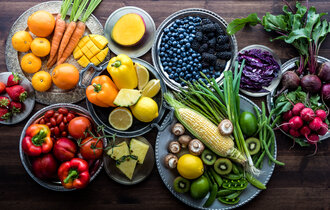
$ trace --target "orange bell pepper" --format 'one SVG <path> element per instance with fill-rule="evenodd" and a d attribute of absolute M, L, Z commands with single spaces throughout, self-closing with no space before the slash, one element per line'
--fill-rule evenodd
<path fill-rule="evenodd" d="M 89 101 L 94 104 L 101 107 L 116 107 L 113 103 L 118 93 L 118 89 L 111 79 L 108 76 L 104 75 L 100 75 L 102 76 L 98 76 L 93 79 L 91 85 L 88 86 L 86 90 L 86 95 Z"/>

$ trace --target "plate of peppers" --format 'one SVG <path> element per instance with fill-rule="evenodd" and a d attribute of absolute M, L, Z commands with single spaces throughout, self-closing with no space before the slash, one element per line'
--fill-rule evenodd
<path fill-rule="evenodd" d="M 32 116 L 25 126 L 21 134 L 19 150 L 22 163 L 28 174 L 40 185 L 48 189 L 56 191 L 69 191 L 84 188 L 96 177 L 103 167 L 103 151 L 107 145 L 106 137 L 111 137 L 105 135 L 102 128 L 96 126 L 96 125 L 89 115 L 87 110 L 79 106 L 71 104 L 60 103 L 48 106 L 40 110 Z"/>

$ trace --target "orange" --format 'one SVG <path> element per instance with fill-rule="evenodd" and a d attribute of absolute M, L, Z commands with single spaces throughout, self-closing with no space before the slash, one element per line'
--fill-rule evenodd
<path fill-rule="evenodd" d="M 30 45 L 31 45 L 33 39 L 31 35 L 31 34 L 26 31 L 19 31 L 15 33 L 12 38 L 12 45 L 14 49 L 20 52 L 26 52 L 30 49 Z"/>
<path fill-rule="evenodd" d="M 21 61 L 21 67 L 24 72 L 29 73 L 34 73 L 38 71 L 41 68 L 42 62 L 40 58 L 36 56 L 32 53 L 27 53 L 29 54 L 24 55 Z"/>
<path fill-rule="evenodd" d="M 64 63 L 55 67 L 52 73 L 52 80 L 55 85 L 59 88 L 62 89 L 67 90 L 71 89 L 75 87 L 79 80 L 79 73 L 77 69 L 74 65 L 66 63 Z"/>
<path fill-rule="evenodd" d="M 31 50 L 33 54 L 39 57 L 43 57 L 49 54 L 50 50 L 50 42 L 45 38 L 36 38 L 32 41 L 31 46 Z"/>
<path fill-rule="evenodd" d="M 38 71 L 40 72 L 35 73 L 32 78 L 31 82 L 34 89 L 40 92 L 44 92 L 48 90 L 51 87 L 52 81 L 51 75 L 48 72 L 44 71 Z"/>
<path fill-rule="evenodd" d="M 50 35 L 53 31 L 55 26 L 55 20 L 54 16 L 50 13 L 46 11 L 41 10 L 36 12 L 35 12 L 29 16 L 27 23 L 28 26 L 30 31 L 34 34 L 39 37 L 46 37 Z"/>

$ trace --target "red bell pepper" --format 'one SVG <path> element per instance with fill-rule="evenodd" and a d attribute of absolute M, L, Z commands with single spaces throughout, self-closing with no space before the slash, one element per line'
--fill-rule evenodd
<path fill-rule="evenodd" d="M 43 153 L 47 153 L 50 152 L 53 146 L 53 142 L 51 139 L 50 134 L 51 134 L 50 130 L 48 126 L 43 124 L 31 124 L 26 131 L 26 135 L 23 140 L 22 143 L 22 148 L 25 153 L 30 156 L 38 156 Z"/>
<path fill-rule="evenodd" d="M 88 163 L 84 160 L 79 158 L 74 158 L 69 161 L 65 162 L 61 164 L 58 170 L 58 176 L 63 186 L 68 189 L 76 188 L 77 189 L 86 187 L 89 182 L 90 178 L 89 169 Z"/>

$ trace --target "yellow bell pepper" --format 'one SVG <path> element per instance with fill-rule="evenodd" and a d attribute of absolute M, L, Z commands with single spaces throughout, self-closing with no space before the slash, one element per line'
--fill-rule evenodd
<path fill-rule="evenodd" d="M 133 89 L 137 87 L 138 81 L 136 71 L 132 61 L 127 55 L 121 54 L 116 57 L 113 57 L 109 62 L 107 69 L 118 89 L 124 89 L 122 88 L 129 89 Z"/>

